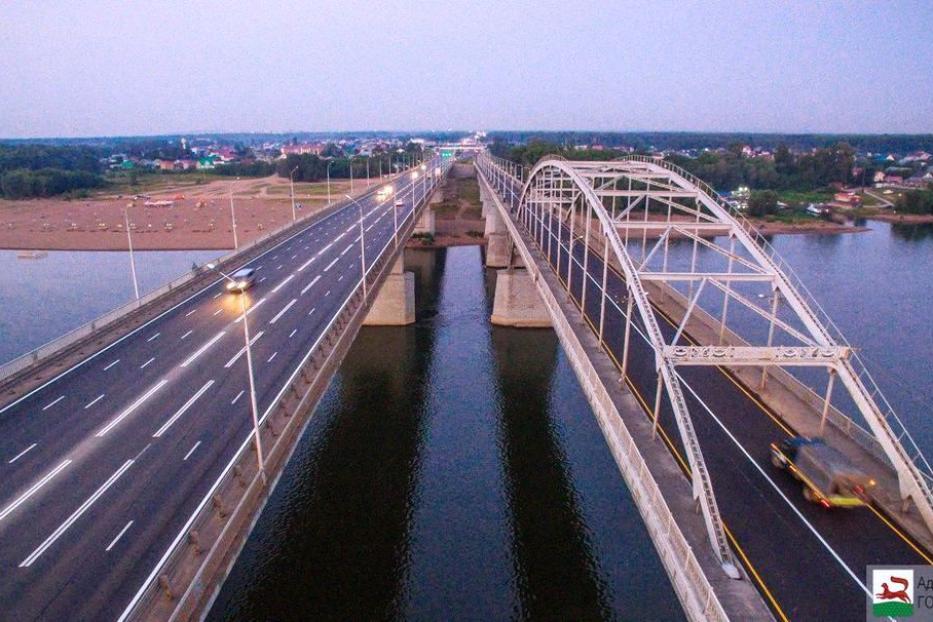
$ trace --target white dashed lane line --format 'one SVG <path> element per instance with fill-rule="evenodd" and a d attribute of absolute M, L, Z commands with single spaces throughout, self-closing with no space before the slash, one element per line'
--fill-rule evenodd
<path fill-rule="evenodd" d="M 45 411 L 51 408 L 58 403 L 63 400 L 65 396 L 63 395 L 62 395 L 48 404 L 42 408 L 42 411 Z"/>
<path fill-rule="evenodd" d="M 101 394 L 84 406 L 85 411 L 86 410 L 90 408 L 95 404 L 105 397 L 105 394 Z"/>

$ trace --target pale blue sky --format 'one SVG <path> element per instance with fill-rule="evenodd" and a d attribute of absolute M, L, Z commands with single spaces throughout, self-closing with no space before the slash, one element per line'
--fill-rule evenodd
<path fill-rule="evenodd" d="M 3 2 L 0 11 L 0 137 L 63 136 L 228 131 L 490 129 L 690 130 L 819 132 L 933 132 L 933 2 L 670 2 L 508 1 L 344 2 Z"/>

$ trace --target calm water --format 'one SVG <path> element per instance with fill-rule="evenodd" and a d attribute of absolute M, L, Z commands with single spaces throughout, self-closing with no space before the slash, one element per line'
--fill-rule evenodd
<path fill-rule="evenodd" d="M 681 620 L 682 616 L 668 580 L 553 332 L 493 328 L 489 323 L 493 275 L 485 272 L 478 247 L 410 253 L 408 263 L 418 276 L 419 321 L 413 327 L 364 329 L 338 374 L 211 612 L 211 620 L 394 619 L 452 619 L 480 620 L 524 618 Z"/>
<path fill-rule="evenodd" d="M 33 349 L 133 299 L 134 294 L 128 253 L 111 251 L 51 251 L 41 259 L 26 259 L 17 257 L 17 251 L 0 250 L 0 364 Z M 218 255 L 220 251 L 147 251 L 134 253 L 141 296 L 190 270 L 193 261 L 202 264 Z"/>

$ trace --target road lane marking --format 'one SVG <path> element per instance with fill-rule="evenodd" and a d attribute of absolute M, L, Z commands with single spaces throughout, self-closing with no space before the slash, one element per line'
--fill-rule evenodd
<path fill-rule="evenodd" d="M 354 245 L 352 244 L 351 244 L 347 246 L 340 254 L 341 257 L 345 255 L 346 253 L 352 249 Z"/>
<path fill-rule="evenodd" d="M 330 295 L 331 291 L 332 290 L 327 290 L 324 296 L 326 297 Z"/>
<path fill-rule="evenodd" d="M 212 297 L 212 299 L 216 299 L 222 295 L 223 294 L 222 290 L 221 292 L 219 292 Z"/>
<path fill-rule="evenodd" d="M 188 317 L 193 314 L 199 309 L 195 308 L 196 309 L 193 309 L 184 315 L 186 316 L 184 317 Z"/>
<path fill-rule="evenodd" d="M 303 264 L 297 269 L 297 272 L 301 272 L 316 260 L 317 256 L 314 256 Z"/>
<path fill-rule="evenodd" d="M 338 278 L 338 282 L 343 281 L 341 280 L 345 277 L 344 276 L 342 273 Z"/>
<path fill-rule="evenodd" d="M 283 268 L 284 264 L 281 264 L 276 267 L 276 270 L 281 270 Z"/>
<path fill-rule="evenodd" d="M 165 424 L 161 427 L 153 434 L 153 438 L 159 438 L 186 412 L 210 387 L 214 384 L 214 380 L 212 379 L 207 382 L 177 411 L 167 420 Z"/>
<path fill-rule="evenodd" d="M 264 277 L 260 278 L 258 282 L 261 283 L 268 279 L 267 278 L 266 276 L 262 276 Z"/>
<path fill-rule="evenodd" d="M 141 365 L 139 369 L 143 369 L 153 362 L 155 359 L 155 357 L 153 357 L 151 358 Z"/>
<path fill-rule="evenodd" d="M 56 475 L 72 463 L 72 459 L 66 459 L 31 487 L 17 499 L 0 512 L 0 521 L 1 521 L 40 489 Z"/>
<path fill-rule="evenodd" d="M 308 312 L 308 316 L 312 315 L 315 312 L 316 308 L 313 308 Z"/>
<path fill-rule="evenodd" d="M 290 339 L 296 334 L 297 330 L 297 328 L 291 331 L 289 335 L 289 339 Z"/>
<path fill-rule="evenodd" d="M 193 330 L 190 330 L 185 333 L 185 334 L 181 336 L 181 340 L 183 340 L 185 339 L 193 333 Z"/>
<path fill-rule="evenodd" d="M 246 351 L 246 346 L 244 346 L 232 357 L 228 361 L 224 366 L 224 367 L 228 369 L 233 366 L 236 362 Z M 264 333 L 263 331 L 259 331 L 256 335 L 252 337 L 249 343 L 250 343 L 251 347 Z"/>
<path fill-rule="evenodd" d="M 204 353 L 209 348 L 221 338 L 225 335 L 225 331 L 221 331 L 209 341 L 203 345 L 193 354 L 181 364 L 181 367 L 186 367 Z"/>
<path fill-rule="evenodd" d="M 159 332 L 156 333 L 147 339 L 147 343 L 153 341 L 159 337 L 161 333 Z"/>
<path fill-rule="evenodd" d="M 237 395 L 230 403 L 231 405 L 235 404 L 244 393 L 246 391 L 241 390 Z"/>
<path fill-rule="evenodd" d="M 312 281 L 301 290 L 300 294 L 303 295 L 305 294 L 307 290 L 311 288 L 321 277 L 320 275 L 317 275 Z"/>
<path fill-rule="evenodd" d="M 110 430 L 118 424 L 167 383 L 167 379 L 163 379 L 153 386 L 143 395 L 132 404 L 97 433 L 95 437 L 102 437 L 107 434 Z"/>
<path fill-rule="evenodd" d="M 297 258 L 297 254 L 293 254 L 295 255 L 292 255 L 291 260 L 295 260 Z"/>
<path fill-rule="evenodd" d="M 329 269 L 335 265 L 339 260 L 339 258 L 335 258 L 326 268 L 325 266 L 324 272 L 329 271 Z"/>
<path fill-rule="evenodd" d="M 105 397 L 105 394 L 101 394 L 84 406 L 84 410 L 90 409 L 89 408 Z"/>
<path fill-rule="evenodd" d="M 212 316 L 216 316 L 222 312 L 223 310 L 223 308 L 218 308 L 212 315 Z"/>
<path fill-rule="evenodd" d="M 378 220 L 381 220 L 381 216 L 377 221 L 369 225 L 365 230 L 368 231 L 373 228 Z"/>
<path fill-rule="evenodd" d="M 269 324 L 275 324 L 297 301 L 297 299 L 292 299 L 283 309 L 270 320 Z"/>
<path fill-rule="evenodd" d="M 199 446 L 200 445 L 202 441 L 198 440 L 194 445 L 187 453 L 184 457 L 182 461 L 187 461 L 187 460 L 194 452 Z"/>
<path fill-rule="evenodd" d="M 253 311 L 266 301 L 266 298 L 262 298 L 259 300 L 246 311 L 246 315 L 252 314 Z M 234 321 L 237 323 L 243 320 L 243 316 L 242 314 Z"/>
<path fill-rule="evenodd" d="M 267 361 L 267 363 L 271 363 L 277 355 L 277 351 L 271 355 Z"/>
<path fill-rule="evenodd" d="M 19 565 L 20 568 L 29 567 L 69 529 L 123 474 L 134 462 L 131 458 L 128 460 L 115 472 L 64 522 L 37 548 L 26 558 Z"/>
<path fill-rule="evenodd" d="M 8 461 L 8 464 L 11 464 L 15 462 L 35 447 L 37 446 L 37 443 L 34 443 L 22 451 L 14 457 Z"/>
<path fill-rule="evenodd" d="M 271 293 L 275 293 L 278 291 L 291 280 L 294 278 L 294 274 L 291 274 L 282 281 L 276 286 L 273 289 Z"/>
<path fill-rule="evenodd" d="M 65 395 L 62 395 L 48 404 L 42 408 L 42 411 L 45 411 L 49 409 L 59 402 L 64 399 Z"/>
<path fill-rule="evenodd" d="M 124 527 L 116 536 L 105 549 L 106 552 L 109 552 L 129 528 L 133 525 L 134 521 L 130 520 Z"/>
<path fill-rule="evenodd" d="M 104 367 L 103 371 L 107 371 L 116 365 L 120 362 L 120 359 L 116 359 L 105 367 Z"/>

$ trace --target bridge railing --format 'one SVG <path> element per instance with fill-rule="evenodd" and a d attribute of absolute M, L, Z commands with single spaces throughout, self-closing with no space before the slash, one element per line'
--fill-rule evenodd
<path fill-rule="evenodd" d="M 0 382 L 29 367 L 56 354 L 118 320 L 144 307 L 162 296 L 185 285 L 203 273 L 203 268 L 191 270 L 167 283 L 145 294 L 138 299 L 131 300 L 76 328 L 0 365 Z M 258 237 L 219 257 L 216 261 L 221 264 L 233 261 L 240 255 L 245 254 L 290 229 L 320 216 L 320 211 L 304 215 L 295 221 L 269 231 Z M 323 210 L 338 211 L 350 203 L 344 199 L 326 206 Z M 371 185 L 362 196 L 374 191 Z M 405 174 L 404 171 L 392 179 Z"/>

